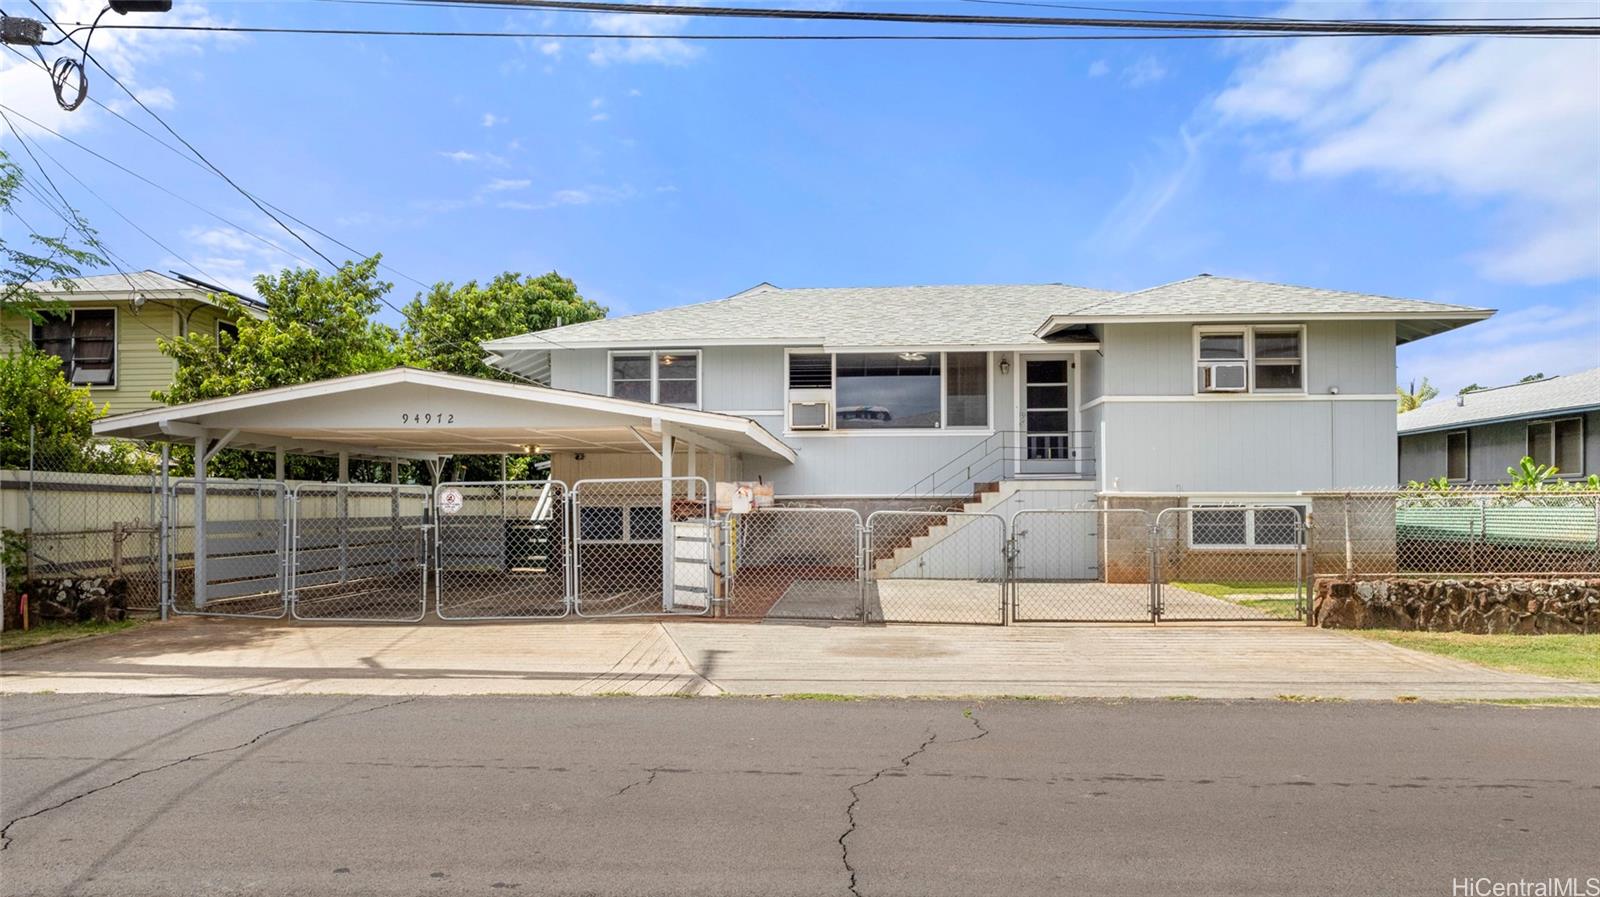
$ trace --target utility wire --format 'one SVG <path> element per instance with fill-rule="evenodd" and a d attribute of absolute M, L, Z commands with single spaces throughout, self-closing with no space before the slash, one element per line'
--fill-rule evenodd
<path fill-rule="evenodd" d="M 1090 6 L 1029 0 L 961 0 L 968 3 L 1003 6 L 1060 9 L 1143 15 L 1155 15 L 1251 21 L 1299 21 L 1292 18 L 1175 10 L 1156 10 L 1129 8 Z M 1412 23 L 1423 22 L 1523 22 L 1546 21 L 1583 21 L 1600 19 L 1594 16 L 1514 16 L 1506 17 L 1368 17 L 1343 21 Z M 380 0 L 323 0 L 329 2 L 372 3 Z"/>
<path fill-rule="evenodd" d="M 758 34 L 637 34 L 619 33 L 443 31 L 288 27 L 112 24 L 98 26 L 100 30 L 112 29 L 121 30 L 339 36 L 383 36 L 406 37 L 617 40 L 663 40 L 731 42 L 744 41 L 780 42 L 785 41 L 818 42 L 841 41 L 882 42 L 903 41 L 910 42 L 933 41 L 1012 42 L 1207 40 L 1254 38 L 1281 39 L 1312 36 L 1360 36 L 1356 35 L 1300 35 L 1287 33 L 1175 34 L 1134 34 L 1112 35 L 1062 34 Z"/>
<path fill-rule="evenodd" d="M 886 22 L 909 24 L 1007 25 L 1136 30 L 1156 30 L 1277 32 L 1293 34 L 1349 34 L 1414 36 L 1476 34 L 1489 35 L 1600 36 L 1600 26 L 1559 24 L 1509 25 L 1498 23 L 1420 23 L 1349 20 L 1251 20 L 1211 19 L 1165 20 L 1126 18 L 966 15 L 936 13 L 681 5 L 659 5 L 609 0 L 444 0 L 450 4 L 595 13 L 817 21 Z M 418 5 L 430 5 L 438 0 L 419 0 Z"/>
<path fill-rule="evenodd" d="M 110 79 L 142 109 L 219 176 L 266 215 L 333 268 L 337 269 L 339 265 L 319 250 L 297 232 L 268 210 L 247 191 L 242 188 L 174 129 L 97 59 L 88 52 L 87 48 L 68 35 L 69 42 L 83 50 L 83 55 Z M 59 32 L 66 33 L 37 0 L 29 0 L 30 4 L 42 14 Z"/>

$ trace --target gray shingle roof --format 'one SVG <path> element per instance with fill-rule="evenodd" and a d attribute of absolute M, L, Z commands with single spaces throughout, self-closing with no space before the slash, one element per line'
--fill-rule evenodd
<path fill-rule="evenodd" d="M 1526 419 L 1551 414 L 1600 408 L 1600 367 L 1542 380 L 1467 393 L 1463 396 L 1439 399 L 1398 417 L 1398 430 L 1402 435 L 1507 420 Z"/>
<path fill-rule="evenodd" d="M 1112 297 L 1074 310 L 1058 309 L 1054 314 L 1073 317 L 1198 316 L 1213 314 L 1250 315 L 1315 314 L 1375 314 L 1464 313 L 1485 310 L 1465 306 L 1207 275 L 1200 276 Z"/>
<path fill-rule="evenodd" d="M 780 289 L 765 284 L 725 299 L 616 318 L 608 318 L 484 344 L 493 351 L 516 349 L 552 349 L 552 343 L 618 345 L 676 342 L 691 345 L 707 341 L 737 340 L 755 343 L 823 344 L 846 346 L 1044 344 L 1033 332 L 1048 315 L 1115 295 L 1109 292 L 1059 284 Z"/>

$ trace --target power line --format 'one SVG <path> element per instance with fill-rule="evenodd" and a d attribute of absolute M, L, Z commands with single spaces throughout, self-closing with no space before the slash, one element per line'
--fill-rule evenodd
<path fill-rule="evenodd" d="M 395 37 L 620 40 L 664 40 L 729 42 L 748 41 L 780 42 L 787 41 L 816 42 L 843 41 L 874 42 L 968 41 L 977 42 L 1139 41 L 1268 38 L 1280 39 L 1316 36 L 1360 36 L 1348 35 L 1250 34 L 1137 34 L 1115 35 L 1055 34 L 862 34 L 635 34 L 621 33 L 445 31 L 288 27 L 112 24 L 98 26 L 100 30 L 112 29 L 121 30 L 336 36 L 391 36 Z M 73 28 L 74 33 L 89 26 Z"/>
<path fill-rule="evenodd" d="M 1029 0 L 961 0 L 969 3 L 1004 6 L 1061 9 L 1147 15 L 1156 15 L 1252 21 L 1298 21 L 1292 18 L 1175 10 L 1154 10 L 1130 8 L 1090 6 Z M 1365 17 L 1346 21 L 1411 23 L 1418 22 L 1523 22 L 1546 21 L 1584 21 L 1600 19 L 1593 16 L 1516 16 L 1514 17 Z M 347 2 L 362 3 L 379 2 L 379 0 L 325 0 L 325 2 Z"/>
<path fill-rule="evenodd" d="M 1560 24 L 1510 25 L 1499 23 L 1442 23 L 1347 20 L 1251 20 L 1211 19 L 1165 20 L 1124 18 L 970 15 L 935 13 L 679 5 L 657 5 L 609 0 L 444 0 L 450 4 L 594 13 L 819 21 L 886 22 L 909 24 L 1007 25 L 1135 30 L 1239 31 L 1302 34 L 1346 34 L 1416 36 L 1478 34 L 1485 35 L 1600 36 L 1600 26 Z M 419 0 L 418 5 L 432 5 L 439 0 Z"/>
<path fill-rule="evenodd" d="M 333 268 L 337 269 L 338 265 L 275 215 L 269 211 L 248 192 L 241 187 L 184 138 L 101 63 L 71 36 L 67 35 L 68 41 L 82 49 L 84 57 L 93 63 L 142 109 L 191 152 L 251 203 Z M 42 14 L 59 31 L 65 32 L 37 0 L 29 0 L 30 4 Z"/>

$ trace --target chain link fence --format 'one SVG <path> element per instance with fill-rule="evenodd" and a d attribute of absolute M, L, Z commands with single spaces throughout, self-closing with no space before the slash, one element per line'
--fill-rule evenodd
<path fill-rule="evenodd" d="M 1446 489 L 1414 489 L 1312 494 L 1311 551 L 1316 574 L 1350 576 L 1381 574 L 1462 575 L 1600 573 L 1600 493 L 1559 488 L 1538 490 L 1488 487 L 1453 487 Z"/>
<path fill-rule="evenodd" d="M 866 618 L 872 621 L 985 624 L 1000 625 L 1006 622 L 1005 602 L 1007 525 L 1004 519 L 996 515 L 950 511 L 946 512 L 879 510 L 867 517 L 867 565 L 871 580 L 866 584 Z"/>
<path fill-rule="evenodd" d="M 712 607 L 714 552 L 719 530 L 711 516 L 713 501 L 705 479 L 698 477 L 592 479 L 576 481 L 572 489 L 575 611 L 584 617 L 620 617 L 670 614 L 707 615 Z"/>
<path fill-rule="evenodd" d="M 727 610 L 730 617 L 783 620 L 859 621 L 864 618 L 861 560 L 862 517 L 855 510 L 838 508 L 770 507 L 727 517 Z"/>
<path fill-rule="evenodd" d="M 31 430 L 27 435 L 27 452 L 0 471 L 0 525 L 7 589 L 16 594 L 29 593 L 47 618 L 69 619 L 84 615 L 117 617 L 129 612 L 157 612 L 160 601 L 160 527 L 162 494 L 158 454 L 140 444 L 121 440 L 93 440 L 69 445 L 37 443 Z M 7 616 L 16 610 L 7 602 Z"/>
<path fill-rule="evenodd" d="M 430 490 L 424 486 L 338 483 L 296 485 L 290 494 L 292 554 L 290 589 L 292 615 L 297 619 L 390 622 L 418 622 L 427 611 Z"/>
<path fill-rule="evenodd" d="M 286 486 L 279 481 L 198 481 L 185 479 L 172 482 L 168 541 L 171 609 L 177 614 L 231 617 L 282 618 L 287 612 L 289 539 Z M 203 516 L 204 527 L 196 526 Z"/>
<path fill-rule="evenodd" d="M 1011 516 L 1013 617 L 1016 622 L 1138 622 L 1154 620 L 1155 606 L 1150 514 L 1141 509 L 1022 509 Z"/>
<path fill-rule="evenodd" d="M 1306 562 L 1304 508 L 1286 505 L 1223 504 L 1169 508 L 1156 514 L 1153 537 L 1158 619 L 1165 621 L 1260 621 L 1304 618 L 1308 567 Z"/>
<path fill-rule="evenodd" d="M 552 480 L 536 482 L 459 482 L 442 484 L 434 493 L 434 506 L 439 512 L 436 534 L 435 569 L 436 614 L 443 620 L 530 619 L 565 617 L 571 610 L 568 553 L 568 489 L 563 482 Z"/>

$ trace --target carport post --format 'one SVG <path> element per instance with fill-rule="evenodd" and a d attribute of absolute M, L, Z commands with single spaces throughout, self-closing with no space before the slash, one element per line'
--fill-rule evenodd
<path fill-rule="evenodd" d="M 163 442 L 161 446 L 161 487 L 159 513 L 158 548 L 159 557 L 158 561 L 159 583 L 158 587 L 160 620 L 165 621 L 169 620 L 169 610 L 172 598 L 171 591 L 169 550 L 170 504 L 170 443 Z"/>
<path fill-rule="evenodd" d="M 285 481 L 286 463 L 286 452 L 281 446 L 274 449 L 274 479 L 279 482 Z"/>
<path fill-rule="evenodd" d="M 663 610 L 670 610 L 674 603 L 674 548 L 672 506 L 672 487 L 674 439 L 668 424 L 663 421 L 661 426 L 662 500 L 662 562 Z"/>
<path fill-rule="evenodd" d="M 208 437 L 203 433 L 195 439 L 194 460 L 194 480 L 195 486 L 193 582 L 193 602 L 196 609 L 204 607 L 206 599 L 205 593 L 206 529 L 206 481 Z"/>
<path fill-rule="evenodd" d="M 339 549 L 339 583 L 345 583 L 348 578 L 348 488 L 338 488 L 336 492 L 336 505 L 338 517 Z M 338 454 L 338 470 L 337 481 L 341 484 L 349 484 L 349 453 L 341 450 Z"/>

